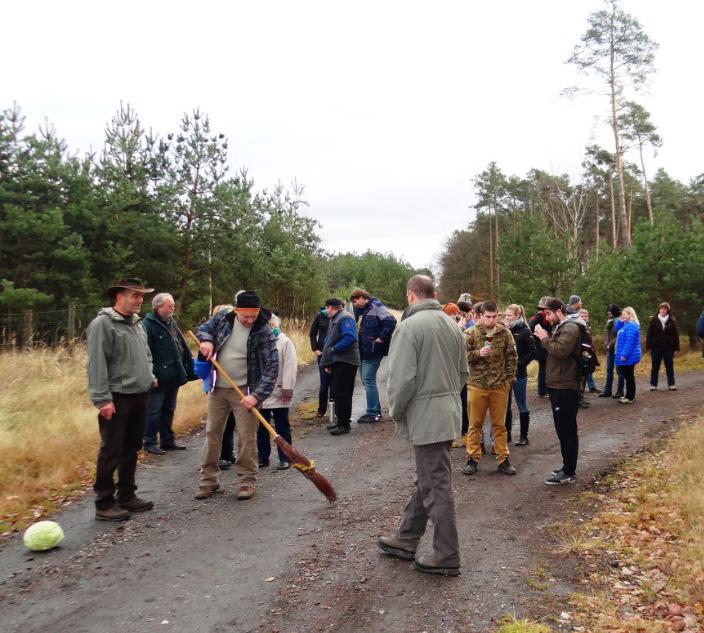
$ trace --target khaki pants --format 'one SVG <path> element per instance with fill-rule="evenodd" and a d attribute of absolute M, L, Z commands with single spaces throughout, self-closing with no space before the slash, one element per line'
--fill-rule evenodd
<path fill-rule="evenodd" d="M 500 464 L 510 456 L 507 443 L 507 432 L 505 426 L 505 420 L 510 386 L 507 384 L 504 388 L 488 390 L 472 386 L 468 386 L 469 408 L 469 429 L 467 445 L 467 451 L 472 460 L 479 461 L 481 454 L 480 438 L 483 424 L 487 410 L 489 410 L 494 440 L 494 448 L 497 464 Z"/>
<path fill-rule="evenodd" d="M 240 404 L 240 399 L 232 388 L 215 387 L 208 397 L 208 417 L 206 427 L 205 442 L 202 453 L 202 463 L 201 488 L 211 489 L 219 484 L 219 470 L 218 463 L 220 456 L 224 430 L 230 410 L 234 413 L 238 437 L 238 443 L 235 469 L 242 483 L 255 484 L 258 470 L 258 462 L 256 436 L 257 436 L 258 420 L 253 414 Z M 242 389 L 246 394 L 246 385 Z"/>

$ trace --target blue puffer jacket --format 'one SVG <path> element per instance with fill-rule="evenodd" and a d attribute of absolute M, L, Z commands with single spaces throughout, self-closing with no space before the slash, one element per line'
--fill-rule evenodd
<path fill-rule="evenodd" d="M 616 339 L 615 362 L 617 366 L 628 366 L 637 364 L 641 359 L 640 327 L 633 321 L 626 321 L 616 320 L 614 327 L 614 331 L 616 334 Z"/>
<path fill-rule="evenodd" d="M 361 317 L 359 324 L 359 352 L 362 360 L 370 360 L 384 357 L 388 354 L 390 341 L 397 323 L 395 318 L 381 301 L 372 296 L 362 310 L 355 309 L 355 318 Z M 383 343 L 374 342 L 377 338 L 382 339 Z"/>

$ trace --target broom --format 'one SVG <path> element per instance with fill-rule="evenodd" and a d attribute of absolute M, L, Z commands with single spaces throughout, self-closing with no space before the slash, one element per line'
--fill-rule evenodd
<path fill-rule="evenodd" d="M 306 457 L 282 438 L 261 414 L 257 408 L 253 407 L 251 411 L 267 431 L 278 447 L 297 470 L 313 483 L 316 487 L 332 504 L 337 498 L 335 490 L 328 480 L 316 470 L 314 462 Z M 211 358 L 211 362 L 221 375 L 235 391 L 239 397 L 243 399 L 245 395 L 215 358 Z M 187 333 L 199 346 L 200 342 L 190 329 Z"/>

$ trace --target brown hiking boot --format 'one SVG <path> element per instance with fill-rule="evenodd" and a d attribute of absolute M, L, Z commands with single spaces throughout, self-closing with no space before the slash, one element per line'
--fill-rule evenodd
<path fill-rule="evenodd" d="M 439 564 L 433 555 L 427 555 L 416 559 L 414 563 L 415 569 L 421 572 L 431 574 L 436 574 L 446 576 L 460 576 L 460 569 L 459 565 L 453 565 Z"/>
<path fill-rule="evenodd" d="M 129 511 L 121 508 L 116 504 L 113 505 L 105 509 L 100 509 L 96 508 L 95 519 L 105 521 L 123 521 L 129 519 L 131 515 Z"/>
<path fill-rule="evenodd" d="M 237 500 L 246 500 L 251 499 L 254 495 L 256 491 L 254 484 L 247 482 L 240 484 L 239 491 L 237 495 Z"/>
<path fill-rule="evenodd" d="M 199 500 L 206 499 L 210 497 L 221 487 L 217 483 L 214 487 L 206 486 L 201 485 L 198 490 L 194 497 L 194 498 Z"/>
<path fill-rule="evenodd" d="M 383 536 L 378 539 L 377 544 L 382 551 L 387 554 L 405 560 L 414 560 L 417 546 L 417 542 L 402 538 L 396 535 L 390 536 Z"/>
<path fill-rule="evenodd" d="M 142 512 L 152 510 L 154 506 L 153 502 L 144 500 L 136 496 L 134 496 L 127 500 L 118 500 L 119 507 L 130 512 Z"/>

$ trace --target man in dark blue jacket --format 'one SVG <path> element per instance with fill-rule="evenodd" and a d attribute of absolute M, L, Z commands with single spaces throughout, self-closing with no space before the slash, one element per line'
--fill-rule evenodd
<path fill-rule="evenodd" d="M 350 298 L 354 308 L 355 318 L 359 320 L 359 348 L 361 360 L 361 376 L 365 391 L 367 407 L 365 414 L 358 419 L 358 423 L 371 423 L 381 421 L 381 408 L 376 378 L 381 360 L 388 354 L 390 341 L 396 325 L 396 320 L 383 303 L 379 300 L 371 296 L 363 289 L 357 288 L 352 291 Z"/>
<path fill-rule="evenodd" d="M 331 389 L 337 420 L 336 425 L 331 425 L 327 428 L 334 436 L 349 433 L 350 429 L 353 393 L 356 374 L 360 361 L 354 317 L 344 309 L 344 304 L 340 299 L 331 298 L 325 301 L 326 310 L 330 320 L 320 362 L 326 372 L 331 375 Z"/>
<path fill-rule="evenodd" d="M 189 380 L 196 380 L 193 370 L 192 356 L 183 336 L 174 317 L 175 303 L 172 295 L 165 293 L 158 293 L 152 300 L 153 311 L 146 315 L 143 323 L 153 361 L 153 371 L 159 384 L 150 391 L 147 406 L 143 444 L 145 451 L 162 456 L 167 450 L 182 450 L 186 447 L 176 442 L 172 427 L 179 388 Z M 156 444 L 158 434 L 160 447 Z"/>

